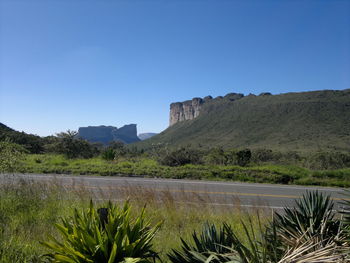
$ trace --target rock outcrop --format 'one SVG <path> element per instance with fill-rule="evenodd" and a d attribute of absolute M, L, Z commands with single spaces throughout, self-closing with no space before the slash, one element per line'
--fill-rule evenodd
<path fill-rule="evenodd" d="M 170 126 L 171 126 L 178 122 L 187 120 L 191 120 L 195 118 L 199 115 L 201 107 L 204 102 L 205 101 L 201 98 L 192 98 L 194 99 L 182 102 L 171 103 L 170 108 Z"/>
<path fill-rule="evenodd" d="M 96 126 L 80 127 L 78 131 L 78 136 L 88 141 L 93 142 L 97 142 L 105 144 L 105 145 L 112 141 L 120 141 L 126 144 L 136 142 L 140 140 L 137 135 L 137 129 L 136 124 L 130 124 L 122 127 L 118 129 L 117 127 L 111 126 Z"/>
<path fill-rule="evenodd" d="M 191 120 L 199 116 L 202 106 L 207 103 L 214 100 L 219 100 L 224 98 L 233 101 L 241 98 L 245 96 L 244 95 L 239 93 L 229 93 L 224 97 L 220 96 L 213 99 L 212 96 L 207 96 L 202 99 L 203 98 L 194 98 L 191 100 L 180 102 L 172 103 L 170 106 L 170 116 L 169 125 L 171 126 L 177 123 L 182 121 Z"/>

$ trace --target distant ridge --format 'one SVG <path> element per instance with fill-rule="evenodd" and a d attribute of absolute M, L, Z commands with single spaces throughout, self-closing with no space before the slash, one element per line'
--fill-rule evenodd
<path fill-rule="evenodd" d="M 221 146 L 225 148 L 233 147 L 238 148 L 248 147 L 253 148 L 265 148 L 281 150 L 308 151 L 328 150 L 335 151 L 350 151 L 350 89 L 345 90 L 328 90 L 272 95 L 268 93 L 264 93 L 257 96 L 252 94 L 245 96 L 233 93 L 229 96 L 206 99 L 204 104 L 204 99 L 196 98 L 196 114 L 187 114 L 191 119 L 181 118 L 176 119 L 175 115 L 180 116 L 184 108 L 181 103 L 171 104 L 170 127 L 161 133 L 146 141 L 136 143 L 138 147 L 149 148 L 153 145 L 166 145 L 170 147 L 176 147 L 182 145 L 209 147 Z M 179 114 L 174 109 L 174 105 L 180 110 Z M 191 108 L 186 108 L 187 112 L 192 113 Z M 183 105 L 190 105 L 186 101 Z"/>
<path fill-rule="evenodd" d="M 118 129 L 117 127 L 111 126 L 106 126 L 102 125 L 100 126 L 96 126 L 80 127 L 78 131 L 78 136 L 88 141 L 93 142 L 98 142 L 106 145 L 110 142 L 115 141 L 120 141 L 127 144 L 135 142 L 140 141 L 137 135 L 137 129 L 136 124 L 129 124 L 122 127 Z"/>
<path fill-rule="evenodd" d="M 156 133 L 142 133 L 138 135 L 139 139 L 141 140 L 145 140 L 150 138 L 158 134 Z"/>

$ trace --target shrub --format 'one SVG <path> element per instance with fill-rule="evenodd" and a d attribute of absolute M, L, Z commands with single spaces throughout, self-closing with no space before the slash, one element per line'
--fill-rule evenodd
<path fill-rule="evenodd" d="M 245 150 L 241 150 L 236 153 L 237 159 L 237 164 L 240 166 L 247 166 L 249 164 L 251 157 L 251 151 L 248 149 L 243 149 Z"/>
<path fill-rule="evenodd" d="M 160 164 L 170 166 L 179 166 L 187 164 L 200 164 L 201 162 L 201 155 L 199 151 L 188 147 L 181 147 L 181 148 L 174 150 L 168 151 L 158 157 L 158 160 Z"/>
<path fill-rule="evenodd" d="M 318 170 L 335 169 L 339 169 L 347 167 L 350 167 L 350 154 L 343 153 L 339 152 L 319 152 L 310 156 L 306 161 L 305 166 L 311 169 Z"/>
<path fill-rule="evenodd" d="M 101 157 L 102 159 L 107 160 L 114 160 L 116 156 L 116 152 L 115 150 L 111 148 L 108 148 L 102 152 Z"/>
<path fill-rule="evenodd" d="M 67 132 L 64 132 L 57 134 L 58 139 L 54 146 L 55 151 L 58 153 L 64 154 L 68 159 L 81 157 L 82 158 L 90 158 L 94 156 L 99 153 L 98 147 L 84 140 L 77 137 L 77 132 L 68 130 Z"/>
<path fill-rule="evenodd" d="M 45 246 L 55 251 L 47 256 L 57 262 L 107 262 L 111 263 L 120 262 L 150 262 L 159 256 L 152 249 L 152 240 L 159 229 L 160 223 L 152 228 L 149 223 L 145 221 L 145 210 L 143 209 L 140 215 L 133 219 L 131 216 L 131 207 L 127 201 L 121 209 L 109 202 L 106 208 L 102 208 L 96 209 L 91 200 L 90 207 L 87 211 L 81 211 L 75 210 L 73 218 L 62 218 L 62 224 L 55 224 L 62 236 L 63 242 L 58 241 L 51 237 L 51 241 L 42 243 Z"/>
<path fill-rule="evenodd" d="M 269 149 L 257 149 L 252 152 L 252 161 L 256 163 L 266 162 L 273 161 L 275 158 L 273 151 Z"/>
<path fill-rule="evenodd" d="M 2 141 L 1 143 L 0 141 L 0 172 L 13 172 L 19 169 L 24 158 L 24 154 L 26 151 L 22 146 L 17 144 L 6 141 Z"/>
<path fill-rule="evenodd" d="M 209 151 L 209 152 L 204 158 L 206 163 L 214 165 L 225 165 L 227 161 L 225 153 L 223 149 L 221 148 L 214 148 Z"/>

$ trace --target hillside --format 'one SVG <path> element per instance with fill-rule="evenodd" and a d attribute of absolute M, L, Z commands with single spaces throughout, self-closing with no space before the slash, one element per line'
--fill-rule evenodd
<path fill-rule="evenodd" d="M 44 139 L 36 135 L 28 134 L 24 132 L 20 132 L 8 127 L 2 123 L 0 123 L 0 141 L 8 140 L 9 141 L 22 145 L 31 153 L 40 153 L 43 151 Z"/>
<path fill-rule="evenodd" d="M 216 146 L 241 148 L 245 147 L 254 148 L 266 148 L 280 150 L 311 151 L 320 150 L 328 150 L 350 151 L 350 89 L 339 91 L 331 90 L 274 95 L 264 94 L 260 96 L 249 95 L 232 101 L 229 97 L 220 97 L 210 100 L 203 104 L 198 117 L 176 123 L 161 133 L 146 141 L 140 142 L 135 145 L 141 148 L 149 148 L 153 145 L 166 145 L 170 147 L 185 145 L 212 147 Z"/>

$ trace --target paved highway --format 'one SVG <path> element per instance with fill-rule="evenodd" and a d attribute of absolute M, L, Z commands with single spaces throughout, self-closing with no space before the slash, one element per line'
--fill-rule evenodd
<path fill-rule="evenodd" d="M 344 196 L 344 190 L 339 188 L 321 187 L 312 187 L 248 183 L 230 182 L 220 182 L 196 180 L 157 179 L 138 177 L 112 177 L 90 176 L 80 176 L 43 174 L 17 174 L 13 175 L 5 174 L 0 174 L 0 184 L 11 182 L 22 179 L 37 182 L 53 184 L 71 191 L 82 190 L 90 194 L 94 199 L 111 199 L 115 200 L 121 197 L 121 194 L 136 194 L 141 195 L 151 194 L 158 196 L 169 194 L 178 202 L 196 202 L 200 200 L 218 206 L 232 206 L 255 207 L 279 209 L 285 206 L 293 206 L 294 200 L 301 197 L 306 191 L 317 190 L 331 196 L 338 204 L 342 199 L 349 198 L 349 196 Z"/>

